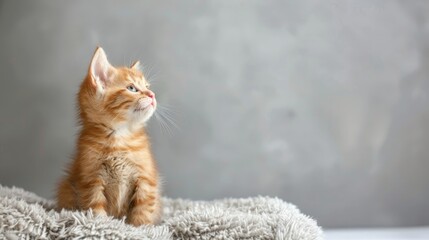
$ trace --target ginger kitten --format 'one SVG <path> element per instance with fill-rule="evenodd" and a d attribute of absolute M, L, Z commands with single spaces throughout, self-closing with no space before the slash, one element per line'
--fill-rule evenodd
<path fill-rule="evenodd" d="M 79 113 L 81 128 L 77 143 L 77 150 L 74 160 L 68 169 L 67 175 L 60 183 L 57 193 L 58 208 L 86 210 L 91 208 L 97 215 L 109 215 L 118 218 L 126 217 L 127 223 L 137 226 L 144 224 L 156 224 L 160 219 L 161 211 L 160 194 L 157 169 L 150 148 L 149 140 L 144 128 L 145 124 L 153 114 L 157 105 L 154 93 L 150 90 L 147 82 L 139 68 L 139 62 L 134 63 L 130 68 L 124 67 L 114 67 L 108 62 L 105 52 L 99 47 L 95 52 L 89 67 L 88 73 L 81 85 L 78 95 Z"/>

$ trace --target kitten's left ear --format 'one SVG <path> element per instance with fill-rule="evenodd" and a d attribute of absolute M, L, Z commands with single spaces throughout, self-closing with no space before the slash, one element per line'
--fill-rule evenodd
<path fill-rule="evenodd" d="M 112 66 L 107 59 L 107 57 L 104 51 L 101 47 L 98 47 L 95 52 L 90 64 L 89 73 L 91 80 L 91 84 L 99 90 L 103 90 L 106 85 L 109 81 L 109 73 L 113 68 Z"/>
<path fill-rule="evenodd" d="M 141 71 L 142 67 L 141 69 L 141 65 L 140 61 L 136 61 L 129 67 L 132 69 L 136 70 Z"/>

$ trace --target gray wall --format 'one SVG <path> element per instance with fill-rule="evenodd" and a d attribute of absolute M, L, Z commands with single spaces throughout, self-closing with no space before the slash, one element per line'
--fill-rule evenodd
<path fill-rule="evenodd" d="M 103 46 L 113 64 L 122 65 L 139 58 L 152 70 L 150 74 L 160 103 L 170 106 L 179 129 L 169 132 L 152 119 L 149 127 L 157 160 L 165 182 L 164 191 L 166 196 L 196 199 L 265 195 L 276 196 L 296 204 L 304 213 L 315 217 L 323 227 L 405 226 L 429 224 L 429 7 L 429 1 L 191 1 L 94 1 L 36 1 L 10 1 L 0 2 L 0 184 L 25 188 L 45 197 L 52 197 L 57 180 L 73 152 L 76 131 L 75 108 L 75 94 L 96 45 Z"/>

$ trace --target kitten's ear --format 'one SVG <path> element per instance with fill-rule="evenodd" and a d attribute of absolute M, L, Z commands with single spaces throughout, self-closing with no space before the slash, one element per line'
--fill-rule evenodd
<path fill-rule="evenodd" d="M 109 73 L 112 69 L 113 68 L 109 62 L 108 63 L 107 57 L 104 51 L 101 47 L 97 47 L 90 64 L 89 73 L 91 80 L 91 84 L 99 90 L 103 90 L 106 85 L 109 81 Z"/>
<path fill-rule="evenodd" d="M 129 67 L 132 69 L 140 71 L 142 70 L 140 61 L 136 61 Z"/>

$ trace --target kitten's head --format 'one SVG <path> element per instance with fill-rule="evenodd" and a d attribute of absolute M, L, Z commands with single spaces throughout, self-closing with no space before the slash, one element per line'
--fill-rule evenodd
<path fill-rule="evenodd" d="M 149 85 L 140 69 L 140 65 L 138 61 L 133 64 L 129 67 L 114 67 L 108 61 L 105 53 L 102 48 L 98 47 L 95 52 L 90 64 L 87 76 L 81 86 L 79 94 L 79 100 L 80 114 L 83 124 L 89 124 L 93 123 L 102 124 L 114 130 L 125 129 L 135 129 L 143 126 L 154 113 L 157 105 L 154 92 L 149 89 Z"/>

